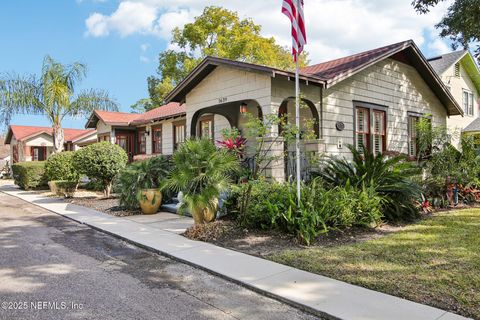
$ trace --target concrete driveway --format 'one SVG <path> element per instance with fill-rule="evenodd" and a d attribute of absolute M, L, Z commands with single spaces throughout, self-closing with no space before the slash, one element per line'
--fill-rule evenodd
<path fill-rule="evenodd" d="M 0 193 L 0 319 L 287 319 L 317 319 L 312 316 L 195 268 L 146 251 L 10 196 Z"/>

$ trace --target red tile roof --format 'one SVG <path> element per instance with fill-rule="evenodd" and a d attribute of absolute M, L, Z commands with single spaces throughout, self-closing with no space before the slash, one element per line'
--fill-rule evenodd
<path fill-rule="evenodd" d="M 363 52 L 333 60 L 305 67 L 300 70 L 300 73 L 305 75 L 318 77 L 327 81 L 332 80 L 343 75 L 348 75 L 366 66 L 370 65 L 370 63 L 375 62 L 380 58 L 386 55 L 389 55 L 410 45 L 413 41 L 409 40 L 375 49 Z"/>
<path fill-rule="evenodd" d="M 9 132 L 7 135 L 6 143 L 10 143 L 11 138 L 10 135 L 14 136 L 16 140 L 21 141 L 27 138 L 43 133 L 50 135 L 52 135 L 52 127 L 30 126 L 11 125 L 9 128 Z M 89 133 L 94 133 L 96 130 L 86 129 L 76 129 L 64 128 L 64 137 L 65 141 L 71 141 L 75 139 L 85 135 Z"/>
<path fill-rule="evenodd" d="M 105 111 L 101 110 L 95 110 L 94 112 L 97 116 L 100 119 L 107 124 L 123 124 L 127 125 L 132 121 L 138 118 L 139 114 L 128 113 L 120 112 Z"/>
<path fill-rule="evenodd" d="M 157 120 L 184 115 L 186 112 L 186 104 L 181 104 L 174 102 L 172 102 L 156 108 L 142 114 L 115 112 L 96 110 L 94 112 L 88 121 L 86 127 L 96 127 L 96 121 L 101 120 L 107 124 L 124 126 L 144 124 Z"/>
<path fill-rule="evenodd" d="M 136 119 L 132 121 L 132 124 L 141 124 L 160 119 L 177 116 L 182 115 L 186 113 L 186 104 L 180 104 L 175 102 L 171 102 L 167 104 L 160 107 L 158 107 L 147 112 L 139 115 Z"/>

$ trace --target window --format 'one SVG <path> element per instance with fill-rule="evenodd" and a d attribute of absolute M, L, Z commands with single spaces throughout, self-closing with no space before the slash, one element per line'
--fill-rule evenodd
<path fill-rule="evenodd" d="M 208 138 L 213 140 L 214 138 L 213 121 L 213 117 L 204 117 L 200 120 L 199 127 L 199 136 L 202 138 Z"/>
<path fill-rule="evenodd" d="M 152 129 L 153 133 L 152 134 L 152 147 L 153 153 L 160 154 L 162 153 L 162 128 L 160 127 L 156 127 Z"/>
<path fill-rule="evenodd" d="M 356 116 L 357 121 L 356 134 L 356 141 L 357 149 L 361 151 L 363 147 L 369 149 L 369 136 L 370 132 L 369 115 L 369 110 L 364 108 L 357 108 L 357 112 Z"/>
<path fill-rule="evenodd" d="M 463 90 L 463 106 L 465 114 L 468 115 L 473 116 L 474 114 L 474 109 L 473 104 L 474 98 L 473 93 L 466 90 Z"/>
<path fill-rule="evenodd" d="M 146 154 L 146 138 L 145 131 L 144 129 L 138 131 L 138 137 L 137 135 L 138 141 L 138 154 Z"/>
<path fill-rule="evenodd" d="M 385 111 L 372 108 L 360 107 L 356 107 L 356 122 L 355 141 L 357 149 L 362 151 L 363 147 L 376 154 L 383 153 L 386 149 L 386 113 Z"/>
<path fill-rule="evenodd" d="M 385 112 L 383 111 L 373 110 L 373 150 L 372 150 L 374 154 L 378 154 L 382 153 L 385 149 Z"/>
<path fill-rule="evenodd" d="M 42 161 L 46 160 L 46 147 L 31 147 L 32 162 L 33 161 Z"/>
<path fill-rule="evenodd" d="M 409 115 L 408 118 L 408 155 L 411 157 L 417 157 L 418 153 L 418 131 L 417 127 L 419 119 L 419 117 L 417 116 Z"/>
<path fill-rule="evenodd" d="M 179 144 L 184 142 L 185 140 L 186 130 L 186 126 L 184 121 L 182 122 L 178 122 L 173 125 L 173 130 L 174 150 L 176 150 Z"/>

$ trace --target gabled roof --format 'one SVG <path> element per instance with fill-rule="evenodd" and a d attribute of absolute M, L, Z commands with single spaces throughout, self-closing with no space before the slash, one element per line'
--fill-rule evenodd
<path fill-rule="evenodd" d="M 34 137 L 42 134 L 53 135 L 53 131 L 51 127 L 34 126 L 30 126 L 10 125 L 5 139 L 5 144 L 10 144 L 12 137 L 14 137 L 18 141 L 23 141 Z M 71 142 L 76 139 L 95 132 L 95 130 L 80 129 L 76 129 L 64 128 L 64 138 L 65 142 Z"/>
<path fill-rule="evenodd" d="M 461 58 L 469 52 L 465 50 L 461 50 L 463 51 L 458 51 L 449 53 L 428 59 L 429 62 L 437 73 L 440 75 L 453 65 L 458 62 Z"/>
<path fill-rule="evenodd" d="M 300 70 L 300 79 L 326 88 L 334 85 L 377 63 L 382 60 L 390 57 L 411 64 L 419 73 L 446 108 L 449 115 L 463 115 L 463 111 L 444 84 L 438 75 L 430 65 L 412 40 L 408 40 L 394 44 L 333 60 L 318 64 L 305 67 Z M 273 77 L 278 76 L 295 77 L 294 73 L 263 66 L 219 58 L 207 57 L 176 87 L 172 91 L 166 98 L 167 101 L 175 101 L 179 102 L 184 101 L 187 93 L 197 85 L 218 66 L 223 65 L 242 69 L 266 73 Z"/>
<path fill-rule="evenodd" d="M 318 77 L 326 80 L 329 85 L 331 86 L 340 81 L 371 65 L 376 63 L 381 60 L 405 49 L 411 45 L 413 41 L 404 41 L 402 42 L 363 52 L 348 56 L 325 62 L 305 67 L 300 70 L 299 73 Z"/>
<path fill-rule="evenodd" d="M 476 132 L 480 132 L 480 118 L 477 118 L 469 124 L 466 128 L 461 131 L 465 132 L 473 133 Z"/>
<path fill-rule="evenodd" d="M 185 104 L 180 104 L 176 102 L 171 102 L 167 104 L 160 107 L 158 107 L 147 112 L 139 115 L 136 119 L 131 122 L 132 125 L 144 124 L 155 121 L 173 117 L 182 116 L 186 114 L 186 108 Z"/>
<path fill-rule="evenodd" d="M 85 128 L 96 128 L 96 123 L 97 125 L 98 120 L 102 120 L 105 124 L 109 125 L 124 126 L 128 126 L 130 122 L 134 120 L 139 116 L 138 114 L 119 112 L 108 111 L 98 110 L 94 110 L 92 114 L 88 120 Z"/>
<path fill-rule="evenodd" d="M 480 93 L 480 71 L 478 66 L 474 58 L 471 53 L 467 50 L 462 50 L 431 58 L 428 61 L 440 76 L 452 66 L 459 62 L 462 64 L 476 88 L 479 95 Z"/>
<path fill-rule="evenodd" d="M 86 125 L 87 128 L 95 128 L 99 119 L 109 125 L 116 126 L 125 126 L 145 124 L 152 122 L 185 115 L 186 113 L 186 106 L 175 102 L 172 102 L 141 114 L 131 113 L 115 112 L 95 110 L 90 117 Z"/>
<path fill-rule="evenodd" d="M 170 92 L 165 99 L 168 102 L 184 102 L 186 94 L 203 80 L 208 75 L 219 66 L 227 66 L 240 69 L 264 73 L 273 77 L 278 76 L 290 77 L 291 78 L 295 77 L 295 72 L 278 69 L 266 66 L 237 61 L 229 60 L 229 59 L 207 56 L 198 66 L 191 71 L 187 77 Z M 314 76 L 306 75 L 300 74 L 300 80 L 308 82 L 315 85 L 324 86 L 324 80 Z"/>

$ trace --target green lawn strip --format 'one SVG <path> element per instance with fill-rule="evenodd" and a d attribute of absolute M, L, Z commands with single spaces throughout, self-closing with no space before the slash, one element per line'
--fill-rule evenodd
<path fill-rule="evenodd" d="M 323 248 L 313 248 L 301 250 L 290 250 L 269 256 L 271 260 L 375 290 L 472 317 L 480 319 L 480 209 L 468 209 L 441 213 L 394 233 L 380 238 L 359 243 Z"/>

